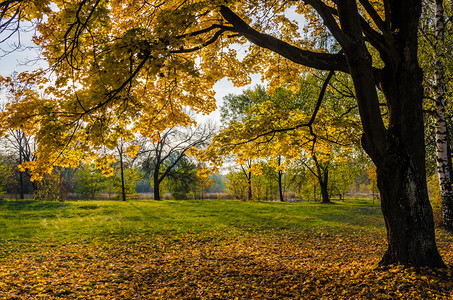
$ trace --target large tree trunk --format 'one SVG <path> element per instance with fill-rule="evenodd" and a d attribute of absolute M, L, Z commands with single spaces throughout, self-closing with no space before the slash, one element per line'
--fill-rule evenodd
<path fill-rule="evenodd" d="M 388 248 L 380 264 L 384 265 L 393 264 L 439 267 L 445 266 L 436 247 L 432 212 L 427 191 L 425 169 L 424 129 L 422 110 L 423 89 L 422 84 L 422 73 L 415 56 L 401 55 L 402 61 L 397 66 L 385 67 L 381 85 L 387 100 L 389 115 L 389 123 L 385 141 L 386 149 L 371 149 L 367 144 L 365 148 L 377 166 L 378 186 L 381 197 L 381 205 L 387 229 L 388 243 Z M 372 139 L 369 137 L 365 144 Z"/>
<path fill-rule="evenodd" d="M 434 76 L 435 99 L 436 111 L 435 117 L 436 121 L 435 125 L 436 155 L 437 169 L 439 180 L 442 202 L 442 223 L 443 227 L 451 231 L 453 230 L 453 197 L 451 177 L 451 171 L 449 161 L 449 148 L 448 129 L 446 120 L 445 105 L 445 86 L 443 64 L 443 58 L 444 28 L 445 24 L 444 19 L 443 4 L 443 0 L 436 0 L 435 18 L 436 20 L 436 45 L 434 53 L 434 59 L 435 63 Z"/>
<path fill-rule="evenodd" d="M 341 53 L 334 55 L 323 55 L 301 50 L 269 36 L 258 33 L 230 11 L 223 7 L 221 13 L 236 29 L 252 42 L 282 55 L 296 63 L 325 70 L 343 70 L 342 59 L 335 56 L 345 54 L 348 72 L 353 80 L 364 133 L 362 139 L 363 146 L 376 165 L 383 213 L 388 233 L 388 248 L 380 264 L 398 264 L 435 267 L 443 267 L 444 265 L 436 247 L 432 212 L 427 193 L 425 169 L 424 129 L 422 109 L 423 90 L 422 85 L 422 73 L 417 62 L 417 33 L 422 4 L 421 0 L 384 0 L 385 20 L 371 7 L 369 1 L 359 1 L 371 14 L 380 28 L 380 32 L 374 31 L 366 21 L 362 20 L 355 0 L 334 1 L 336 8 L 335 15 L 339 17 L 340 27 L 336 22 L 331 9 L 321 1 L 306 0 L 319 14 L 330 31 L 342 47 Z M 373 68 L 372 60 L 365 44 L 364 33 L 369 41 L 378 51 L 385 65 L 385 69 L 381 70 Z M 376 89 L 376 84 L 383 90 L 387 101 L 388 121 L 385 126 L 380 109 L 380 103 Z"/>
<path fill-rule="evenodd" d="M 425 168 L 424 127 L 422 109 L 423 92 L 422 81 L 422 72 L 417 61 L 417 36 L 418 20 L 421 10 L 421 3 L 416 1 L 391 1 L 391 31 L 400 33 L 397 39 L 387 41 L 391 50 L 380 54 L 385 63 L 385 67 L 377 81 L 373 70 L 371 58 L 364 43 L 355 7 L 351 3 L 338 8 L 343 29 L 348 35 L 350 40 L 345 49 L 347 61 L 354 84 L 364 131 L 362 141 L 365 149 L 377 166 L 378 186 L 381 196 L 381 206 L 387 230 L 388 248 L 381 261 L 381 265 L 397 264 L 437 267 L 444 266 L 436 246 L 432 211 L 427 193 Z M 386 99 L 389 118 L 386 129 L 381 116 L 375 85 L 378 81 Z"/>
<path fill-rule="evenodd" d="M 428 200 L 424 172 L 416 167 L 414 160 L 410 158 L 410 154 L 403 150 L 395 149 L 396 150 L 392 157 L 387 157 L 388 163 L 387 167 L 382 166 L 378 168 L 378 186 L 381 193 L 381 205 L 387 230 L 388 244 L 388 248 L 380 263 L 382 265 L 397 264 L 439 267 L 443 266 L 442 260 L 437 250 L 435 242 L 434 229 L 431 206 Z"/>

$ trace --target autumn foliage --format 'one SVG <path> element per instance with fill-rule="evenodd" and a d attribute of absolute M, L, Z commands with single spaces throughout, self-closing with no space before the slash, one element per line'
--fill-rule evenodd
<path fill-rule="evenodd" d="M 46 232 L 54 232 L 46 238 L 39 237 L 37 233 L 26 238 L 5 238 L 6 231 L 2 235 L 2 247 L 0 251 L 0 299 L 214 299 L 450 299 L 453 295 L 452 268 L 434 270 L 395 266 L 381 268 L 376 266 L 386 247 L 384 225 L 377 206 L 367 202 L 359 205 L 349 202 L 326 207 L 318 204 L 269 204 L 233 202 L 214 202 L 164 201 L 163 203 L 141 202 L 113 204 L 106 202 L 80 202 L 60 205 L 57 209 L 46 209 L 46 203 L 33 207 L 34 203 L 13 212 L 19 217 L 41 208 L 35 227 Z M 451 248 L 453 236 L 438 231 L 438 244 L 445 261 L 451 266 L 453 260 Z M 3 210 L 2 221 L 14 203 L 4 201 L 1 206 Z M 136 221 L 155 210 L 159 211 L 147 219 Z M 296 216 L 302 209 L 306 209 L 312 213 Z M 84 225 L 67 228 L 73 222 Z M 332 215 L 319 214 L 323 209 Z M 29 230 L 22 227 L 23 233 L 27 234 Z M 65 228 L 56 228 L 62 224 L 67 224 Z M 329 223 L 318 223 L 325 219 Z M 170 218 L 175 214 L 179 219 Z"/>

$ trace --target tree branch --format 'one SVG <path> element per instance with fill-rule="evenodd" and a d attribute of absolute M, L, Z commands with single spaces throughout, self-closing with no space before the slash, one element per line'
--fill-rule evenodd
<path fill-rule="evenodd" d="M 272 138 L 269 141 L 274 137 L 276 133 L 284 132 L 289 131 L 295 130 L 302 127 L 309 127 L 310 131 L 310 134 L 314 137 L 313 142 L 312 153 L 318 136 L 314 132 L 312 126 L 315 120 L 325 94 L 328 84 L 330 80 L 334 75 L 334 71 L 330 71 L 324 82 L 319 95 L 315 108 L 311 117 L 308 123 L 300 124 L 292 127 L 276 129 L 273 129 L 266 132 L 258 135 L 253 138 L 248 140 L 244 142 L 239 143 L 236 145 L 252 142 L 262 137 L 267 136 L 272 134 Z"/>
<path fill-rule="evenodd" d="M 327 5 L 319 0 L 305 0 L 304 2 L 308 4 L 314 8 L 321 17 L 324 23 L 337 41 L 339 42 L 342 47 L 346 47 L 348 42 L 348 38 L 347 37 L 337 23 L 333 15 L 337 13 L 335 9 Z"/>
<path fill-rule="evenodd" d="M 336 54 L 318 53 L 301 49 L 269 35 L 261 33 L 252 28 L 226 6 L 221 6 L 220 14 L 234 27 L 231 31 L 236 32 L 242 35 L 257 46 L 271 50 L 296 63 L 321 70 L 336 70 L 348 73 L 350 73 L 344 55 L 341 53 Z"/>
<path fill-rule="evenodd" d="M 365 9 L 378 28 L 383 32 L 389 32 L 390 29 L 382 19 L 374 8 L 368 0 L 358 0 Z"/>

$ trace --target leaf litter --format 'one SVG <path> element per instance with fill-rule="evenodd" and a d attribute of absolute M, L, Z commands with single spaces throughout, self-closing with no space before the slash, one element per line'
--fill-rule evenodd
<path fill-rule="evenodd" d="M 438 231 L 439 249 L 449 268 L 436 270 L 394 266 L 383 268 L 376 266 L 386 247 L 384 231 L 373 234 L 367 232 L 327 233 L 320 230 L 311 232 L 282 231 L 278 233 L 272 232 L 252 232 L 240 235 L 234 232 L 223 231 L 194 233 L 173 233 L 97 238 L 91 241 L 69 242 L 26 243 L 18 245 L 17 241 L 6 241 L 0 251 L 0 299 L 453 299 L 453 292 L 451 234 Z"/>

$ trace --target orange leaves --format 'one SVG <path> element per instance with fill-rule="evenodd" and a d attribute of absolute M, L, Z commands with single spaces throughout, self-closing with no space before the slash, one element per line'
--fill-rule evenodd
<path fill-rule="evenodd" d="M 230 232 L 219 231 L 190 234 L 155 235 L 147 238 L 142 236 L 100 239 L 88 242 L 33 244 L 31 252 L 25 248 L 7 253 L 0 258 L 0 299 L 27 298 L 37 297 L 61 299 L 77 297 L 106 299 L 119 298 L 173 299 L 179 298 L 228 299 L 388 299 L 447 299 L 452 296 L 452 283 L 451 270 L 434 271 L 395 267 L 388 269 L 376 268 L 375 264 L 384 248 L 382 241 L 384 233 L 374 236 L 350 233 L 324 235 L 315 230 L 309 235 L 304 233 L 284 232 L 277 234 L 266 232 L 258 234 L 249 233 L 239 236 Z M 9 249 L 7 243 L 3 250 Z"/>
<path fill-rule="evenodd" d="M 125 153 L 129 156 L 133 158 L 135 158 L 139 150 L 139 146 L 137 145 L 131 145 L 127 147 Z"/>
<path fill-rule="evenodd" d="M 379 268 L 377 264 L 386 248 L 384 222 L 376 206 L 347 201 L 333 206 L 302 203 L 248 203 L 232 201 L 163 201 L 151 203 L 147 201 L 121 202 L 80 201 L 64 203 L 2 200 L 0 226 L 6 224 L 7 231 L 0 231 L 0 299 L 34 299 L 40 295 L 45 299 L 182 299 L 192 298 L 211 299 L 370 299 L 451 299 L 453 287 L 452 269 L 453 255 L 451 248 L 453 236 L 445 231 L 437 231 L 439 249 L 449 268 L 436 270 L 397 267 Z M 370 227 L 370 219 L 377 223 Z"/>

